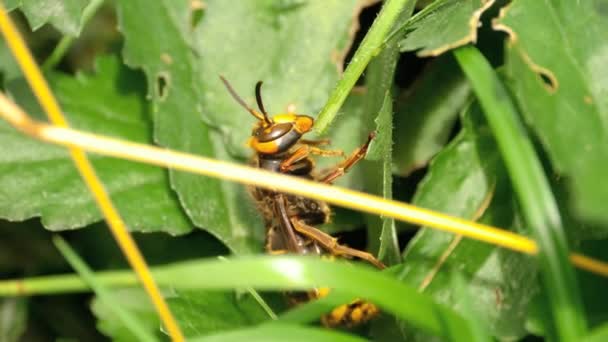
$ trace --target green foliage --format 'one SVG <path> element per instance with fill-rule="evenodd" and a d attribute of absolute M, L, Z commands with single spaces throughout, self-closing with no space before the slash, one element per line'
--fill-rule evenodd
<path fill-rule="evenodd" d="M 400 98 L 396 99 L 394 121 L 395 130 L 400 133 L 395 135 L 395 143 L 393 153 L 394 172 L 405 177 L 416 170 L 427 166 L 431 158 L 444 147 L 449 138 L 460 109 L 464 106 L 470 95 L 470 87 L 451 55 L 443 55 L 422 71 L 422 75 L 417 79 L 415 84 Z"/>
<path fill-rule="evenodd" d="M 524 335 L 525 312 L 529 302 L 538 289 L 536 285 L 521 286 L 522 282 L 535 277 L 536 269 L 528 257 L 483 243 L 424 227 L 410 242 L 404 253 L 404 263 L 398 277 L 402 280 L 437 298 L 441 302 L 451 306 L 457 310 L 463 310 L 463 298 L 454 292 L 450 271 L 458 270 L 467 281 L 467 290 L 475 295 L 470 299 L 471 306 L 485 318 L 494 336 L 505 338 L 510 337 L 520 337 Z M 478 105 L 474 104 L 467 108 L 462 117 L 463 128 L 459 135 L 434 158 L 426 176 L 420 184 L 412 203 L 418 206 L 439 211 L 467 219 L 478 219 L 487 224 L 521 231 L 517 209 L 512 206 L 512 191 L 494 141 L 483 119 Z"/>
<path fill-rule="evenodd" d="M 185 335 L 192 337 L 201 336 L 216 332 L 240 328 L 260 324 L 269 318 L 260 305 L 248 294 L 238 295 L 232 291 L 228 292 L 208 291 L 179 291 L 169 299 L 169 304 L 171 309 L 180 323 Z M 217 308 L 213 310 L 201 310 L 201 308 Z"/>
<path fill-rule="evenodd" d="M 99 220 L 101 216 L 90 194 L 80 179 L 67 152 L 61 148 L 41 143 L 25 136 L 3 121 L 0 124 L 0 142 L 3 148 L 0 164 L 0 215 L 7 220 L 22 220 L 41 215 L 43 224 L 50 230 L 62 230 L 82 227 Z M 116 58 L 103 58 L 98 61 L 95 75 L 78 74 L 74 77 L 55 73 L 48 77 L 70 123 L 76 128 L 138 142 L 150 143 L 149 108 L 142 94 L 143 81 L 140 75 L 122 66 Z M 131 229 L 149 232 L 162 230 L 172 234 L 182 234 L 190 231 L 192 227 L 169 188 L 166 172 L 157 168 L 111 158 L 92 156 L 93 163 L 106 187 Z M 10 94 L 33 116 L 41 118 L 42 113 L 23 79 L 15 79 L 6 84 Z"/>
<path fill-rule="evenodd" d="M 16 342 L 24 332 L 27 326 L 27 307 L 26 300 L 21 298 L 8 298 L 0 300 L 0 340 L 8 342 Z"/>
<path fill-rule="evenodd" d="M 139 289 L 120 289 L 113 292 L 114 300 L 119 302 L 123 310 L 127 311 L 136 318 L 139 323 L 148 333 L 153 334 L 160 340 L 163 336 L 160 330 L 160 322 L 156 313 L 153 307 L 144 291 Z M 91 305 L 91 309 L 98 319 L 97 328 L 106 335 L 111 336 L 114 341 L 126 342 L 138 339 L 120 320 L 117 320 L 113 310 L 103 303 L 100 298 L 96 298 Z"/>
<path fill-rule="evenodd" d="M 45 70 L 47 79 L 73 128 L 242 164 L 252 155 L 246 143 L 255 119 L 234 101 L 218 78 L 223 74 L 249 106 L 255 106 L 254 85 L 262 79 L 264 105 L 271 115 L 286 112 L 289 106 L 319 119 L 310 139 L 331 138 L 331 148 L 349 153 L 361 145 L 372 130 L 376 135 L 366 159 L 335 184 L 391 198 L 410 201 L 418 206 L 532 236 L 543 249 L 539 259 L 423 226 L 415 233 L 391 219 L 334 208 L 331 222 L 321 227 L 351 246 L 372 251 L 392 268 L 379 272 L 351 264 L 285 257 L 258 257 L 264 242 L 264 225 L 244 186 L 213 179 L 90 154 L 90 158 L 116 206 L 133 232 L 157 232 L 140 238 L 150 263 L 181 261 L 153 268 L 155 275 L 184 334 L 194 341 L 271 340 L 394 341 L 521 339 L 530 334 L 561 340 L 583 340 L 589 323 L 589 341 L 606 340 L 607 297 L 604 278 L 580 272 L 575 275 L 566 258 L 572 248 L 606 260 L 608 187 L 602 182 L 608 159 L 606 45 L 608 1 L 514 1 L 474 0 L 390 0 L 366 10 L 373 0 L 205 0 L 112 1 L 99 8 L 100 1 L 76 0 L 5 0 Z M 92 226 L 102 218 L 64 149 L 35 141 L 0 120 L 0 218 L 0 261 L 0 278 L 11 278 L 68 271 L 57 263 L 36 228 L 59 232 L 95 267 L 116 266 L 119 256 L 110 256 L 109 238 L 95 231 L 86 239 L 71 230 Z M 166 340 L 161 323 L 147 297 L 130 271 L 98 271 L 93 279 L 112 291 L 97 290 L 90 309 L 96 318 L 97 331 L 116 341 L 138 340 L 113 313 L 117 302 L 147 335 Z M 67 337 L 88 341 L 92 335 L 79 335 L 77 326 L 66 332 L 37 300 L 2 298 L 0 302 L 0 340 L 15 341 L 40 329 L 28 316 L 49 320 L 49 339 Z M 383 314 L 365 327 L 349 331 L 335 331 L 307 326 L 336 306 L 361 297 L 380 306 Z M 0 296 L 28 293 L 45 295 L 89 291 L 85 282 L 73 275 L 26 278 L 23 284 L 0 280 Z M 0 45 L 1 88 L 35 118 L 45 121 L 41 110 L 3 41 Z M 288 309 L 281 292 L 321 286 L 333 288 L 327 298 Z M 119 28 L 114 38 L 95 33 L 95 25 Z M 335 165 L 341 159 L 318 157 L 319 171 Z M 227 261 L 191 259 L 229 253 L 236 255 Z M 423 59 L 475 42 L 478 49 L 462 48 L 436 59 Z M 83 71 L 73 57 L 96 62 Z M 86 331 L 88 320 L 74 313 Z M 63 56 L 75 38 L 69 59 Z M 253 290 L 264 291 L 259 299 L 252 296 Z M 95 24 L 86 24 L 97 9 Z M 267 310 L 278 313 L 275 321 Z"/>
<path fill-rule="evenodd" d="M 516 1 L 504 10 L 503 15 L 494 26 L 509 31 L 513 41 L 508 45 L 506 53 L 506 67 L 512 90 L 527 122 L 536 134 L 546 150 L 555 171 L 567 179 L 572 190 L 571 205 L 581 217 L 607 223 L 608 215 L 603 204 L 608 195 L 608 186 L 602 182 L 598 182 L 606 166 L 608 147 L 606 134 L 608 103 L 608 78 L 604 67 L 608 61 L 608 44 L 602 35 L 608 28 L 608 15 L 606 11 L 607 1 L 586 1 L 580 4 L 565 0 L 552 2 L 536 2 Z"/>
<path fill-rule="evenodd" d="M 22 10 L 26 17 L 30 26 L 33 30 L 37 30 L 45 24 L 50 23 L 64 34 L 72 36 L 77 36 L 80 32 L 82 28 L 82 17 L 86 7 L 92 0 L 45 0 L 41 1 L 37 0 L 7 0 L 5 3 L 7 9 L 12 10 L 18 8 Z"/>
<path fill-rule="evenodd" d="M 456 47 L 465 45 L 476 41 L 479 19 L 481 15 L 495 0 L 436 0 L 427 6 L 397 31 L 402 38 L 399 42 L 399 48 L 404 51 L 418 50 L 418 56 L 435 56 Z"/>

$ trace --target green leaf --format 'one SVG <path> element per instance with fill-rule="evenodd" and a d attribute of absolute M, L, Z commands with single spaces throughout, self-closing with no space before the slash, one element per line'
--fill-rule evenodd
<path fill-rule="evenodd" d="M 408 51 L 419 50 L 417 54 L 421 56 L 436 56 L 454 48 L 468 44 L 477 40 L 477 30 L 480 24 L 480 16 L 493 4 L 495 0 L 436 0 L 418 13 L 399 29 L 398 34 L 402 37 L 398 44 L 401 51 Z"/>
<path fill-rule="evenodd" d="M 606 223 L 608 219 L 604 204 L 608 199 L 608 184 L 597 180 L 604 178 L 608 157 L 608 79 L 605 66 L 608 62 L 608 43 L 605 38 L 605 33 L 608 29 L 608 18 L 605 1 L 514 1 L 502 11 L 502 16 L 495 24 L 495 28 L 509 31 L 511 40 L 507 46 L 506 61 L 507 71 L 512 78 L 509 84 L 528 123 L 539 137 L 551 160 L 555 169 L 570 182 L 572 194 L 571 205 L 576 209 L 581 217 Z"/>
<path fill-rule="evenodd" d="M 608 323 L 607 323 L 598 328 L 597 328 L 590 333 L 583 341 L 586 342 L 602 342 L 608 340 Z"/>
<path fill-rule="evenodd" d="M 77 173 L 67 152 L 62 148 L 42 143 L 25 136 L 2 121 L 0 127 L 0 217 L 10 220 L 23 220 L 40 215 L 44 226 L 51 230 L 75 229 L 100 220 L 101 216 L 90 194 Z M 49 81 L 71 125 L 78 129 L 144 143 L 150 143 L 148 108 L 144 101 L 142 90 L 143 83 L 140 75 L 121 66 L 116 58 L 102 58 L 98 60 L 96 75 L 78 74 L 74 77 L 61 74 L 49 74 Z M 169 186 L 166 171 L 150 166 L 105 157 L 91 156 L 94 167 L 130 229 L 137 231 L 164 231 L 174 234 L 182 234 L 191 230 L 191 226 Z M 42 112 L 24 80 L 17 79 L 7 85 L 11 94 L 28 113 L 40 119 Z"/>
<path fill-rule="evenodd" d="M 516 108 L 503 84 L 486 58 L 475 47 L 465 46 L 454 51 L 456 58 L 467 77 L 479 101 L 492 132 L 495 136 L 499 150 L 503 159 L 525 220 L 539 249 L 538 260 L 543 287 L 550 302 L 553 322 L 553 336 L 565 340 L 575 340 L 586 332 L 586 319 L 583 312 L 579 289 L 569 257 L 568 245 L 557 203 L 536 151 L 520 119 Z"/>
<path fill-rule="evenodd" d="M 312 113 L 322 106 L 330 88 L 337 79 L 344 54 L 350 43 L 349 30 L 353 24 L 353 14 L 361 10 L 362 2 L 349 0 L 283 2 L 267 1 L 206 1 L 204 15 L 199 24 L 191 22 L 192 9 L 187 2 L 163 1 L 139 1 L 119 2 L 119 23 L 126 40 L 124 54 L 125 60 L 131 65 L 143 68 L 148 78 L 149 92 L 155 105 L 155 140 L 162 146 L 221 159 L 233 160 L 228 152 L 241 157 L 249 152 L 244 145 L 255 119 L 235 102 L 217 77 L 222 73 L 249 104 L 253 104 L 253 89 L 257 80 L 265 81 L 263 92 L 266 107 L 271 112 L 281 112 L 291 103 L 296 105 L 299 113 Z M 260 221 L 242 186 L 178 172 L 171 172 L 171 182 L 188 214 L 195 224 L 209 231 L 230 247 L 233 252 L 242 253 L 260 250 L 263 232 Z M 146 8 L 146 17 L 141 16 L 141 8 Z M 211 130 L 210 126 L 220 129 Z"/>
<path fill-rule="evenodd" d="M 111 292 L 115 300 L 120 302 L 123 310 L 127 311 L 136 318 L 142 325 L 147 332 L 156 336 L 159 340 L 163 340 L 165 336 L 160 329 L 161 324 L 157 314 L 153 306 L 144 290 L 140 288 L 134 288 L 130 289 L 115 289 Z M 97 296 L 92 302 L 91 309 L 97 320 L 97 329 L 116 342 L 127 342 L 139 340 L 119 320 L 117 320 L 113 310 L 107 307 Z"/>
<path fill-rule="evenodd" d="M 174 149 L 221 159 L 229 159 L 222 145 L 221 136 L 216 132 L 212 132 L 202 120 L 203 107 L 200 102 L 203 93 L 199 62 L 193 50 L 192 29 L 189 25 L 190 6 L 187 1 L 122 1 L 118 3 L 119 25 L 125 37 L 124 57 L 127 63 L 135 67 L 141 67 L 147 76 L 149 93 L 154 105 L 154 140 L 161 145 Z M 224 243 L 234 252 L 240 253 L 258 251 L 263 239 L 263 230 L 250 201 L 243 187 L 235 184 L 223 183 L 215 179 L 179 172 L 170 171 L 171 183 L 188 215 L 197 226 L 206 229 Z M 142 16 L 142 8 L 146 8 L 146 15 Z M 204 110 L 213 110 L 207 106 Z"/>
<path fill-rule="evenodd" d="M 5 82 L 9 80 L 14 79 L 20 76 L 21 72 L 13 56 L 10 51 L 6 45 L 6 42 L 2 39 L 0 39 L 0 71 L 2 75 L 2 83 L 0 84 L 4 89 Z"/>
<path fill-rule="evenodd" d="M 63 238 L 57 236 L 53 238 L 53 242 L 62 255 L 70 265 L 93 290 L 106 307 L 111 311 L 112 315 L 116 317 L 116 320 L 129 330 L 139 341 L 153 342 L 158 340 L 153 335 L 149 333 L 142 322 L 134 315 L 130 311 L 125 309 L 113 294 L 102 284 L 96 278 L 93 272 Z"/>
<path fill-rule="evenodd" d="M 204 105 L 203 116 L 209 124 L 220 128 L 225 135 L 231 152 L 241 156 L 249 154 L 244 143 L 251 134 L 249 125 L 254 123 L 254 119 L 232 99 L 217 76 L 222 74 L 230 81 L 240 95 L 253 107 L 254 101 L 254 85 L 259 80 L 264 81 L 263 94 L 265 107 L 271 113 L 284 113 L 289 105 L 295 105 L 298 113 L 313 115 L 320 109 L 328 98 L 328 94 L 340 76 L 343 60 L 353 38 L 351 31 L 355 26 L 358 12 L 362 9 L 365 1 L 353 0 L 298 1 L 247 0 L 234 2 L 218 0 L 207 1 L 205 17 L 196 29 L 194 45 L 200 54 L 200 78 L 203 83 L 202 101 Z"/>
<path fill-rule="evenodd" d="M 82 16 L 85 9 L 92 0 L 6 0 L 6 6 L 9 11 L 18 8 L 22 10 L 29 22 L 31 29 L 35 31 L 48 22 L 64 34 L 72 36 L 78 36 L 82 28 Z"/>
<path fill-rule="evenodd" d="M 457 296 L 461 298 L 463 309 L 467 317 L 471 318 L 467 322 L 471 331 L 473 336 L 472 341 L 480 342 L 485 341 L 489 342 L 493 340 L 488 329 L 485 316 L 480 315 L 474 307 L 473 296 L 468 289 L 464 276 L 456 271 L 453 271 L 451 282 Z M 475 297 L 479 294 L 475 293 Z"/>
<path fill-rule="evenodd" d="M 170 307 L 186 337 L 192 337 L 205 335 L 221 331 L 226 331 L 230 330 L 258 324 L 268 319 L 268 316 L 262 308 L 250 295 L 238 296 L 234 292 L 214 291 L 207 291 L 179 290 L 167 301 Z"/>
<path fill-rule="evenodd" d="M 428 228 L 422 228 L 410 242 L 404 254 L 405 262 L 398 278 L 410 285 L 415 286 L 439 301 L 467 315 L 463 308 L 463 299 L 453 287 L 450 271 L 460 271 L 466 279 L 466 290 L 476 295 L 471 298 L 471 307 L 487 320 L 490 329 L 497 338 L 518 337 L 525 335 L 524 324 L 527 306 L 537 288 L 536 284 L 529 281 L 536 276 L 536 266 L 528 257 L 487 244 Z M 516 211 L 512 204 L 512 191 L 494 140 L 490 133 L 477 104 L 472 104 L 465 112 L 462 119 L 463 128 L 456 138 L 432 160 L 427 174 L 420 184 L 413 200 L 414 205 L 467 219 L 481 219 L 484 223 L 506 228 L 518 229 L 520 225 Z M 418 336 L 422 341 L 429 336 Z"/>
<path fill-rule="evenodd" d="M 318 341 L 323 342 L 361 342 L 367 340 L 345 333 L 326 329 L 306 327 L 284 324 L 278 324 L 271 327 L 260 327 L 245 329 L 236 329 L 229 332 L 198 338 L 190 339 L 190 341 L 201 342 L 235 342 L 246 341 L 253 342 L 258 341 L 262 342 L 271 341 L 281 342 L 285 341 L 298 342 Z"/>
<path fill-rule="evenodd" d="M 27 326 L 27 303 L 25 299 L 21 298 L 4 298 L 0 300 L 0 341 L 7 342 L 16 342 L 20 340 L 22 335 L 25 331 Z"/>
<path fill-rule="evenodd" d="M 464 106 L 470 95 L 470 87 L 451 55 L 444 55 L 430 65 L 406 94 L 405 99 L 397 101 L 395 112 L 395 131 L 400 134 L 395 134 L 395 143 L 393 151 L 393 163 L 395 172 L 404 176 L 419 168 L 426 166 L 431 158 L 442 149 L 447 142 L 459 112 Z"/>

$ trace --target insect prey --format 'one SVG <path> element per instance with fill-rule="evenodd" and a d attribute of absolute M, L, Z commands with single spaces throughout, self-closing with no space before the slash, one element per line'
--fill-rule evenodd
<path fill-rule="evenodd" d="M 307 140 L 302 137 L 313 129 L 314 121 L 312 117 L 291 112 L 269 116 L 263 104 L 261 93 L 262 81 L 256 83 L 255 96 L 259 111 L 249 106 L 236 92 L 226 79 L 220 75 L 222 81 L 233 98 L 256 119 L 248 144 L 255 152 L 252 163 L 257 167 L 270 171 L 331 184 L 365 156 L 368 147 L 375 135 L 372 133 L 368 136 L 367 141 L 341 162 L 326 171 L 316 174 L 313 156 L 344 156 L 343 151 L 323 149 L 322 146 L 330 144 L 328 140 Z M 287 254 L 314 255 L 324 257 L 353 258 L 363 260 L 382 270 L 386 266 L 369 253 L 340 244 L 336 238 L 322 231 L 316 227 L 329 221 L 331 212 L 330 208 L 325 202 L 259 188 L 252 188 L 250 191 L 265 222 L 266 230 L 265 251 L 274 255 Z M 368 321 L 377 315 L 379 311 L 375 305 L 357 298 L 351 303 L 339 306 L 320 319 L 325 326 L 354 326 Z M 324 287 L 304 292 L 292 292 L 287 294 L 289 302 L 294 305 L 323 297 L 330 291 Z"/>

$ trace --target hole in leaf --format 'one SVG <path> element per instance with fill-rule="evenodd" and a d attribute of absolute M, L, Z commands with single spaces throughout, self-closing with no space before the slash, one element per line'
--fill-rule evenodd
<path fill-rule="evenodd" d="M 169 75 L 166 73 L 159 73 L 156 78 L 156 91 L 157 97 L 161 100 L 163 100 L 167 97 L 168 93 L 169 79 Z"/>
<path fill-rule="evenodd" d="M 543 73 L 539 73 L 539 75 L 544 84 L 548 87 L 552 87 L 552 83 L 550 78 L 545 74 Z"/>
<path fill-rule="evenodd" d="M 555 93 L 557 90 L 559 85 L 557 80 L 553 74 L 542 69 L 539 68 L 536 70 L 539 77 L 545 87 L 548 91 L 550 93 Z"/>

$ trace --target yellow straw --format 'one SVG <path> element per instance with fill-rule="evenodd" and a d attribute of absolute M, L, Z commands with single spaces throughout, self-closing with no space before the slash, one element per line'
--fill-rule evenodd
<path fill-rule="evenodd" d="M 140 251 L 128 231 L 124 222 L 113 205 L 110 198 L 83 150 L 75 147 L 70 147 L 69 152 L 75 165 L 96 201 L 99 208 L 106 220 L 114 237 L 131 266 L 134 270 L 153 303 L 172 340 L 177 341 L 184 341 L 184 337 L 159 290 Z M 0 28 L 9 48 L 22 69 L 25 76 L 40 104 L 45 111 L 50 121 L 58 127 L 67 128 L 68 124 L 59 106 L 26 45 L 7 13 L 4 7 L 0 2 Z"/>
<path fill-rule="evenodd" d="M 0 115 L 18 129 L 29 135 L 47 142 L 66 146 L 83 148 L 89 151 L 101 154 L 204 175 L 299 195 L 366 212 L 391 217 L 408 222 L 458 234 L 527 254 L 533 255 L 538 252 L 538 246 L 533 240 L 506 230 L 454 217 L 395 201 L 343 188 L 300 179 L 241 165 L 173 151 L 152 146 L 125 141 L 82 132 L 73 129 L 57 127 L 33 121 L 20 109 L 0 94 Z M 570 259 L 577 267 L 608 277 L 608 264 L 579 254 L 571 254 Z"/>

